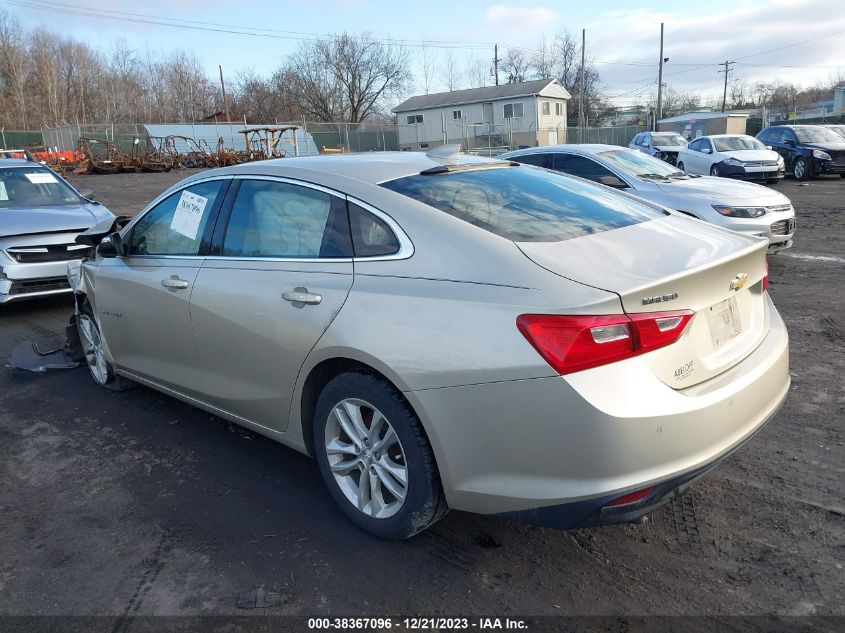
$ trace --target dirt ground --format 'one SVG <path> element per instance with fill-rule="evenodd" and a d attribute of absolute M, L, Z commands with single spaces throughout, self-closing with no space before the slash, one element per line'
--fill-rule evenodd
<path fill-rule="evenodd" d="M 776 186 L 797 206 L 798 226 L 794 249 L 770 258 L 770 293 L 790 328 L 792 386 L 786 405 L 760 434 L 677 501 L 653 514 L 649 523 L 566 532 L 534 527 L 499 518 L 452 512 L 431 530 L 407 542 L 384 542 L 366 535 L 346 520 L 325 491 L 314 462 L 278 444 L 146 388 L 116 394 L 95 387 L 85 368 L 35 375 L 0 369 L 0 614 L 110 615 L 127 625 L 138 615 L 306 614 L 651 615 L 826 615 L 845 616 L 845 199 L 845 180 L 825 177 L 804 187 L 789 179 Z M 20 341 L 61 344 L 72 301 L 61 298 L 0 307 L 0 359 Z M 116 213 L 131 213 L 187 173 L 75 177 Z"/>

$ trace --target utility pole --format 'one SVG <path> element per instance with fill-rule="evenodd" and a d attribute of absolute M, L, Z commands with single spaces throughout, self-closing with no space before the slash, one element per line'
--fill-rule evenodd
<path fill-rule="evenodd" d="M 729 73 L 732 69 L 731 66 L 735 63 L 727 60 L 723 63 L 726 69 L 722 71 L 717 71 L 720 73 L 724 73 L 725 75 L 723 94 L 723 99 L 722 104 L 721 111 L 724 112 L 726 107 L 726 102 L 727 88 Z"/>
<path fill-rule="evenodd" d="M 585 122 L 584 109 L 585 77 L 585 29 L 582 30 L 581 70 L 581 77 L 579 95 L 579 143 L 583 143 L 584 135 L 584 126 Z"/>
<path fill-rule="evenodd" d="M 498 46 L 496 43 L 494 46 L 494 53 L 493 64 L 495 81 L 495 85 L 498 86 L 499 84 L 498 69 L 498 65 L 501 60 L 498 56 Z"/>
<path fill-rule="evenodd" d="M 659 64 L 658 87 L 656 112 L 655 113 L 653 130 L 657 132 L 657 121 L 662 118 L 662 97 L 663 79 L 664 51 L 664 23 L 660 23 L 660 51 Z"/>
<path fill-rule="evenodd" d="M 220 80 L 222 92 L 223 105 L 227 123 L 230 122 L 228 105 L 227 101 L 222 69 L 222 65 L 219 65 Z"/>

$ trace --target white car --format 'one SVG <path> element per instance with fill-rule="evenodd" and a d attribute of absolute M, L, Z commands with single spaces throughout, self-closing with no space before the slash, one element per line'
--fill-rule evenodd
<path fill-rule="evenodd" d="M 789 199 L 780 193 L 756 184 L 730 181 L 726 179 L 687 174 L 664 162 L 620 146 L 592 144 L 548 146 L 518 150 L 502 154 L 500 158 L 563 172 L 612 187 L 653 203 L 752 237 L 768 238 L 770 253 L 790 247 L 796 223 L 794 210 Z"/>
<path fill-rule="evenodd" d="M 785 167 L 783 159 L 779 154 L 755 138 L 747 135 L 705 135 L 696 139 L 678 152 L 677 167 L 688 173 L 751 180 L 760 180 L 773 184 L 785 176 Z"/>
<path fill-rule="evenodd" d="M 629 144 L 628 147 L 665 161 L 675 166 L 677 159 L 679 150 L 687 145 L 687 140 L 682 136 L 675 132 L 644 132 L 636 135 Z"/>

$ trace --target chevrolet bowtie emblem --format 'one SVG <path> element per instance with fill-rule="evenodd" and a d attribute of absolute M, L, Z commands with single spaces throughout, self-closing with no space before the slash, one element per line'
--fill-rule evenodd
<path fill-rule="evenodd" d="M 738 291 L 746 285 L 748 276 L 747 273 L 738 273 L 732 280 L 728 289 Z"/>

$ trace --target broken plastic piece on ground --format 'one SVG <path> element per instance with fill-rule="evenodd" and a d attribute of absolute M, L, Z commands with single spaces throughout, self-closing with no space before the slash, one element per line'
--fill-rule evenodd
<path fill-rule="evenodd" d="M 52 369 L 71 369 L 79 366 L 79 362 L 75 361 L 71 358 L 70 350 L 67 345 L 50 351 L 41 351 L 35 342 L 26 341 L 17 345 L 13 350 L 7 366 L 17 369 L 39 373 L 45 372 Z"/>

